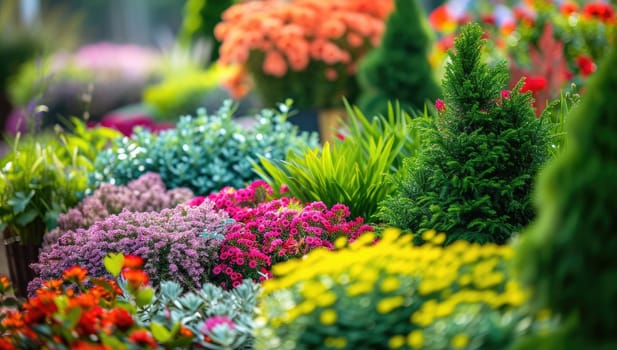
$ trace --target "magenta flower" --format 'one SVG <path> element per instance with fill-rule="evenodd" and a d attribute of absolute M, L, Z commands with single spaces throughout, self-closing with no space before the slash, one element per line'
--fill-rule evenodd
<path fill-rule="evenodd" d="M 235 329 L 235 325 L 233 321 L 229 318 L 225 316 L 215 316 L 208 318 L 204 323 L 203 329 L 203 333 L 209 333 L 215 328 L 221 326 L 225 326 L 229 329 L 231 330 Z"/>
<path fill-rule="evenodd" d="M 437 110 L 440 114 L 445 112 L 446 108 L 445 102 L 441 99 L 437 99 L 435 102 L 435 106 Z"/>

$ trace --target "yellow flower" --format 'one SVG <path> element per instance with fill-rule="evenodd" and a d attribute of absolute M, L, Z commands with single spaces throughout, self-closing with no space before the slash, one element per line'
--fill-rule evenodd
<path fill-rule="evenodd" d="M 373 291 L 373 285 L 368 283 L 356 283 L 346 288 L 346 292 L 348 296 L 353 297 Z"/>
<path fill-rule="evenodd" d="M 335 310 L 331 309 L 328 309 L 323 311 L 320 315 L 320 323 L 327 326 L 330 325 L 334 324 L 337 320 L 337 314 Z"/>
<path fill-rule="evenodd" d="M 326 337 L 324 341 L 324 345 L 328 347 L 337 348 L 343 348 L 347 345 L 347 341 L 346 338 L 342 337 Z"/>
<path fill-rule="evenodd" d="M 407 337 L 407 344 L 411 347 L 415 349 L 417 349 L 421 348 L 424 344 L 424 336 L 421 330 L 413 330 Z"/>
<path fill-rule="evenodd" d="M 436 245 L 440 245 L 444 243 L 446 238 L 446 237 L 445 233 L 441 233 L 437 235 L 431 240 L 431 244 L 432 243 Z"/>
<path fill-rule="evenodd" d="M 382 314 L 384 314 L 388 313 L 394 309 L 403 305 L 405 299 L 401 296 L 395 296 L 393 297 L 385 298 L 378 302 L 377 307 L 376 307 L 378 312 Z"/>
<path fill-rule="evenodd" d="M 334 246 L 338 249 L 344 248 L 347 244 L 347 238 L 342 236 L 338 238 L 334 241 Z"/>
<path fill-rule="evenodd" d="M 467 346 L 469 342 L 469 336 L 465 334 L 461 333 L 462 334 L 458 334 L 452 338 L 451 343 L 452 347 L 456 349 L 461 349 Z"/>
<path fill-rule="evenodd" d="M 326 307 L 331 305 L 335 303 L 337 299 L 337 297 L 335 293 L 331 292 L 326 292 L 317 298 L 317 304 L 321 307 Z"/>
<path fill-rule="evenodd" d="M 385 293 L 397 290 L 400 286 L 400 282 L 398 278 L 392 276 L 388 276 L 390 277 L 387 277 L 382 281 L 380 286 L 380 290 Z"/>
<path fill-rule="evenodd" d="M 401 335 L 398 335 L 391 337 L 388 343 L 389 348 L 393 349 L 397 349 L 403 347 L 405 343 L 405 337 Z"/>
<path fill-rule="evenodd" d="M 425 231 L 422 235 L 422 239 L 425 241 L 430 241 L 435 237 L 436 233 L 436 231 L 434 230 L 427 230 L 429 231 Z"/>

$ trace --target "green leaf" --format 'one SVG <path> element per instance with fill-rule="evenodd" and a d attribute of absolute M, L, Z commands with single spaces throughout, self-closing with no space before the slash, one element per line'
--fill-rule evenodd
<path fill-rule="evenodd" d="M 124 259 L 124 255 L 121 253 L 109 253 L 104 259 L 104 265 L 107 271 L 113 275 L 115 278 L 119 275 L 123 265 Z"/>
<path fill-rule="evenodd" d="M 142 307 L 147 305 L 150 304 L 154 295 L 154 290 L 150 287 L 146 287 L 148 288 L 140 289 L 137 293 L 136 298 L 136 302 L 137 306 Z"/>
<path fill-rule="evenodd" d="M 161 343 L 165 343 L 169 341 L 172 335 L 170 331 L 163 325 L 155 322 L 152 322 L 151 326 L 151 330 L 152 334 L 155 339 L 156 340 Z"/>

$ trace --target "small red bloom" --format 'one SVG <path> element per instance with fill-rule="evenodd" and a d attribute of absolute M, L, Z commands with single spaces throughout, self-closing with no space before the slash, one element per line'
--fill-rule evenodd
<path fill-rule="evenodd" d="M 146 330 L 142 329 L 138 329 L 138 330 L 133 331 L 129 337 L 129 340 L 135 343 L 143 346 L 147 346 L 153 349 L 157 348 L 157 344 L 150 333 Z"/>
<path fill-rule="evenodd" d="M 74 266 L 64 271 L 63 277 L 65 280 L 69 280 L 75 282 L 82 282 L 85 278 L 88 272 L 87 270 L 79 266 Z"/>
<path fill-rule="evenodd" d="M 612 23 L 616 21 L 616 18 L 614 10 L 611 5 L 602 1 L 598 1 L 592 2 L 586 4 L 583 9 L 583 17 L 588 18 L 596 18 L 606 23 Z"/>
<path fill-rule="evenodd" d="M 4 292 L 8 291 L 11 287 L 11 283 L 8 277 L 4 275 L 3 275 L 1 276 L 0 277 L 0 292 Z"/>
<path fill-rule="evenodd" d="M 81 340 L 76 342 L 76 343 L 71 345 L 70 349 L 73 350 L 109 350 L 113 349 L 110 346 L 101 344 L 91 343 L 86 342 Z"/>
<path fill-rule="evenodd" d="M 122 276 L 126 279 L 128 283 L 132 288 L 136 289 L 149 283 L 149 278 L 146 272 L 142 270 L 138 270 L 128 269 L 125 268 L 122 272 Z"/>
<path fill-rule="evenodd" d="M 596 66 L 591 57 L 584 55 L 577 57 L 577 64 L 579 68 L 582 75 L 586 77 L 587 76 L 591 74 L 596 70 Z"/>
<path fill-rule="evenodd" d="M 88 310 L 82 312 L 76 328 L 77 332 L 82 336 L 93 335 L 98 333 L 101 327 L 101 319 L 103 314 L 103 310 L 100 306 L 96 306 Z"/>
<path fill-rule="evenodd" d="M 531 91 L 532 93 L 536 93 L 546 88 L 547 86 L 547 79 L 542 76 L 527 76 L 521 89 L 521 93 L 524 93 L 528 91 Z"/>
<path fill-rule="evenodd" d="M 123 266 L 125 268 L 133 269 L 137 269 L 141 268 L 143 264 L 143 260 L 141 257 L 133 255 L 128 255 L 124 257 Z"/>
<path fill-rule="evenodd" d="M 568 16 L 574 13 L 578 12 L 579 8 L 578 4 L 574 2 L 570 1 L 564 1 L 560 6 L 560 11 L 563 15 Z"/>
<path fill-rule="evenodd" d="M 445 102 L 441 99 L 438 98 L 435 102 L 435 106 L 438 112 L 440 113 L 444 113 L 446 109 L 446 107 Z"/>
<path fill-rule="evenodd" d="M 502 90 L 501 93 L 501 97 L 504 99 L 510 99 L 510 91 L 508 90 Z"/>
<path fill-rule="evenodd" d="M 120 308 L 113 308 L 109 313 L 109 320 L 119 329 L 123 331 L 127 330 L 134 325 L 134 321 L 132 316 L 127 310 Z"/>

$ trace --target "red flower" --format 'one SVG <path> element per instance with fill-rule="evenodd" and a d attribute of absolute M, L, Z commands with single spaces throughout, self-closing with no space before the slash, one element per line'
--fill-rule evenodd
<path fill-rule="evenodd" d="M 611 5 L 602 1 L 597 1 L 595 2 L 591 2 L 586 4 L 583 9 L 583 16 L 586 18 L 596 18 L 606 23 L 613 23 L 616 19 L 614 10 Z"/>
<path fill-rule="evenodd" d="M 110 346 L 101 344 L 97 344 L 89 343 L 81 340 L 76 342 L 76 343 L 71 345 L 70 349 L 73 350 L 109 350 L 113 349 Z"/>
<path fill-rule="evenodd" d="M 123 331 L 127 330 L 134 325 L 134 321 L 132 316 L 127 310 L 120 308 L 113 308 L 109 313 L 109 320 L 119 329 Z"/>
<path fill-rule="evenodd" d="M 89 310 L 83 311 L 77 324 L 76 330 L 80 335 L 85 336 L 90 335 L 94 335 L 98 333 L 101 327 L 101 320 L 103 313 L 103 309 L 99 306 L 95 306 Z"/>
<path fill-rule="evenodd" d="M 85 278 L 87 274 L 87 270 L 79 266 L 74 266 L 64 271 L 63 277 L 65 280 L 69 280 L 75 282 L 82 282 Z"/>
<path fill-rule="evenodd" d="M 2 293 L 8 291 L 11 287 L 11 283 L 8 277 L 4 275 L 3 275 L 1 276 L 0 277 L 0 293 Z"/>
<path fill-rule="evenodd" d="M 140 345 L 147 346 L 153 349 L 157 348 L 157 344 L 156 342 L 148 331 L 143 329 L 139 329 L 132 332 L 130 336 L 129 335 L 129 340 L 135 343 Z"/>
<path fill-rule="evenodd" d="M 132 288 L 137 289 L 142 286 L 148 285 L 149 278 L 146 272 L 142 270 L 138 270 L 128 269 L 125 268 L 122 272 L 122 276 L 126 279 L 128 283 Z"/>
<path fill-rule="evenodd" d="M 510 91 L 508 90 L 502 90 L 501 93 L 501 97 L 504 99 L 510 99 Z"/>
<path fill-rule="evenodd" d="M 433 28 L 438 30 L 445 31 L 449 30 L 455 27 L 456 23 L 456 19 L 454 17 L 450 12 L 446 5 L 441 5 L 435 9 L 431 12 L 428 18 L 429 23 Z"/>
<path fill-rule="evenodd" d="M 587 76 L 591 74 L 596 70 L 596 66 L 593 61 L 592 58 L 588 56 L 582 55 L 577 58 L 577 64 L 580 70 L 582 75 L 586 77 Z"/>
<path fill-rule="evenodd" d="M 445 102 L 441 99 L 438 98 L 435 102 L 435 106 L 437 110 L 440 114 L 444 112 L 445 112 L 446 108 Z"/>
<path fill-rule="evenodd" d="M 10 350 L 17 349 L 13 343 L 7 339 L 1 338 L 0 339 L 0 350 Z"/>
<path fill-rule="evenodd" d="M 124 257 L 123 266 L 125 268 L 133 269 L 137 269 L 141 268 L 143 264 L 143 260 L 141 257 L 133 255 L 128 255 Z"/>
<path fill-rule="evenodd" d="M 568 16 L 578 11 L 579 7 L 577 3 L 569 1 L 564 1 L 560 6 L 560 11 L 563 15 Z"/>
<path fill-rule="evenodd" d="M 520 92 L 523 93 L 530 91 L 533 93 L 536 93 L 546 88 L 547 86 L 547 79 L 542 76 L 527 76 L 522 87 Z"/>

